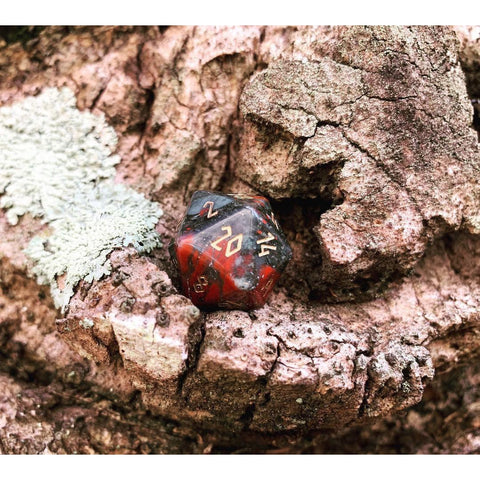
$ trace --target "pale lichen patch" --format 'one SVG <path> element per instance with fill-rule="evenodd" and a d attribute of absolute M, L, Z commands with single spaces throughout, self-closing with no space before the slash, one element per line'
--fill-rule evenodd
<path fill-rule="evenodd" d="M 128 187 L 113 182 L 118 156 L 112 154 L 117 144 L 115 130 L 105 122 L 104 117 L 80 111 L 75 107 L 75 95 L 68 89 L 49 88 L 36 97 L 30 97 L 13 105 L 0 108 L 0 195 L 0 207 L 7 208 L 7 218 L 13 224 L 17 223 L 18 217 L 27 213 L 40 218 L 50 226 L 51 234 L 34 237 L 25 251 L 34 262 L 32 270 L 40 283 L 49 284 L 57 307 L 64 308 L 73 294 L 74 287 L 82 279 L 88 282 L 98 279 L 112 271 L 108 256 L 114 248 L 132 245 L 140 252 L 148 252 L 161 245 L 155 226 L 163 212 L 158 205 Z"/>
<path fill-rule="evenodd" d="M 94 324 L 94 322 L 93 320 L 88 318 L 85 318 L 79 321 L 79 325 L 86 329 L 88 329 L 93 328 Z"/>
<path fill-rule="evenodd" d="M 0 193 L 4 193 L 0 201 L 0 206 L 8 209 L 7 214 L 9 220 L 13 225 L 18 221 L 18 217 L 28 212 L 34 216 L 41 217 L 47 222 L 67 214 L 65 200 L 75 192 L 84 189 L 91 189 L 93 185 L 104 179 L 114 178 L 115 172 L 114 166 L 121 159 L 116 155 L 111 155 L 117 144 L 117 139 L 114 129 L 106 124 L 103 116 L 94 115 L 89 112 L 80 112 L 75 106 L 75 96 L 68 88 L 58 89 L 52 88 L 35 97 L 29 97 L 13 105 L 0 108 Z"/>

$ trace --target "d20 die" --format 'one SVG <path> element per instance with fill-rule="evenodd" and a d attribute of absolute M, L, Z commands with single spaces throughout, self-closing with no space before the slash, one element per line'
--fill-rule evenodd
<path fill-rule="evenodd" d="M 179 268 L 183 292 L 197 306 L 207 308 L 250 309 L 262 306 L 291 258 L 292 252 L 286 238 L 277 222 L 267 199 L 263 197 L 203 191 L 197 191 L 193 195 L 170 250 L 172 258 Z"/>

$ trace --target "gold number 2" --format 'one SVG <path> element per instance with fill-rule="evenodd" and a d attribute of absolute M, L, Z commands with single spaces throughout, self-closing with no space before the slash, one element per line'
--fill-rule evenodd
<path fill-rule="evenodd" d="M 217 210 L 214 212 L 213 213 L 214 202 L 210 201 L 206 201 L 202 208 L 206 208 L 208 206 L 209 209 L 207 213 L 207 218 L 210 218 L 218 214 L 218 210 Z"/>
<path fill-rule="evenodd" d="M 238 234 L 233 237 L 228 241 L 225 252 L 225 257 L 229 257 L 234 254 L 238 252 L 241 248 L 243 240 L 243 234 Z M 222 247 L 218 244 L 232 235 L 232 230 L 230 226 L 222 226 L 221 229 L 226 232 L 225 234 L 220 237 L 210 244 L 215 250 L 220 251 L 222 250 Z"/>

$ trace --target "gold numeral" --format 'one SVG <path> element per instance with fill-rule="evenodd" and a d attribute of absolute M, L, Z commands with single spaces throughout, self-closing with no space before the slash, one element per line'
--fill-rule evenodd
<path fill-rule="evenodd" d="M 220 237 L 215 241 L 211 243 L 211 245 L 215 250 L 220 251 L 222 250 L 222 247 L 221 247 L 217 244 L 226 239 L 232 235 L 232 230 L 230 226 L 222 226 L 221 228 L 222 230 L 227 232 L 226 234 Z"/>
<path fill-rule="evenodd" d="M 277 247 L 273 245 L 267 243 L 271 241 L 276 239 L 275 238 L 270 231 L 267 236 L 267 237 L 262 238 L 256 242 L 256 243 L 260 245 L 261 243 L 261 252 L 259 253 L 259 257 L 261 257 L 269 254 L 271 249 L 272 250 L 277 250 Z"/>
<path fill-rule="evenodd" d="M 228 241 L 225 252 L 225 255 L 227 258 L 236 253 L 240 250 L 242 245 L 243 239 L 243 234 L 236 235 Z M 226 233 L 210 244 L 215 250 L 220 251 L 222 250 L 222 247 L 218 244 L 232 235 L 232 230 L 230 226 L 222 226 L 221 229 L 226 232 Z"/>
<path fill-rule="evenodd" d="M 204 276 L 199 276 L 196 283 L 193 285 L 195 293 L 200 293 L 205 292 L 205 288 L 208 284 L 208 281 L 206 277 Z"/>
<path fill-rule="evenodd" d="M 207 213 L 207 218 L 211 218 L 216 215 L 218 214 L 218 210 L 214 211 L 213 212 L 214 202 L 210 201 L 206 201 L 202 208 L 206 208 L 208 206 L 209 209 Z"/>
<path fill-rule="evenodd" d="M 273 277 L 272 279 L 271 277 L 263 286 L 261 289 L 261 293 L 264 293 L 269 290 L 269 289 L 272 285 L 274 281 Z"/>
<path fill-rule="evenodd" d="M 277 248 L 276 246 L 268 245 L 262 245 L 261 248 L 261 250 L 259 254 L 259 257 L 265 256 L 269 254 L 270 252 L 270 250 L 276 250 Z"/>
<path fill-rule="evenodd" d="M 227 258 L 236 253 L 241 249 L 243 238 L 243 234 L 239 234 L 229 240 L 225 253 L 225 255 Z M 233 249 L 232 246 L 235 241 L 236 245 Z"/>

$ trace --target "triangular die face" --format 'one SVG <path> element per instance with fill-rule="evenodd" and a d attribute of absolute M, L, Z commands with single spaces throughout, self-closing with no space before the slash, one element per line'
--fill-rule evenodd
<path fill-rule="evenodd" d="M 243 207 L 242 204 L 233 197 L 228 195 L 214 192 L 204 191 L 198 191 L 193 194 L 185 216 L 179 230 L 180 235 L 192 231 L 198 232 L 224 220 Z"/>
<path fill-rule="evenodd" d="M 202 225 L 203 229 L 193 230 L 186 230 L 185 234 L 180 236 L 179 240 L 186 236 L 191 236 L 191 245 L 203 255 L 207 256 L 219 265 L 226 264 L 225 260 L 231 257 L 249 253 L 254 248 L 250 238 L 253 227 L 254 219 L 254 214 L 248 209 L 242 208 L 237 210 L 232 211 L 230 215 L 221 217 L 216 221 L 207 225 Z"/>
<path fill-rule="evenodd" d="M 236 195 L 232 195 L 238 200 L 245 206 L 250 207 L 267 217 L 272 217 L 272 211 L 271 206 L 269 202 L 265 197 L 257 195 Z"/>

